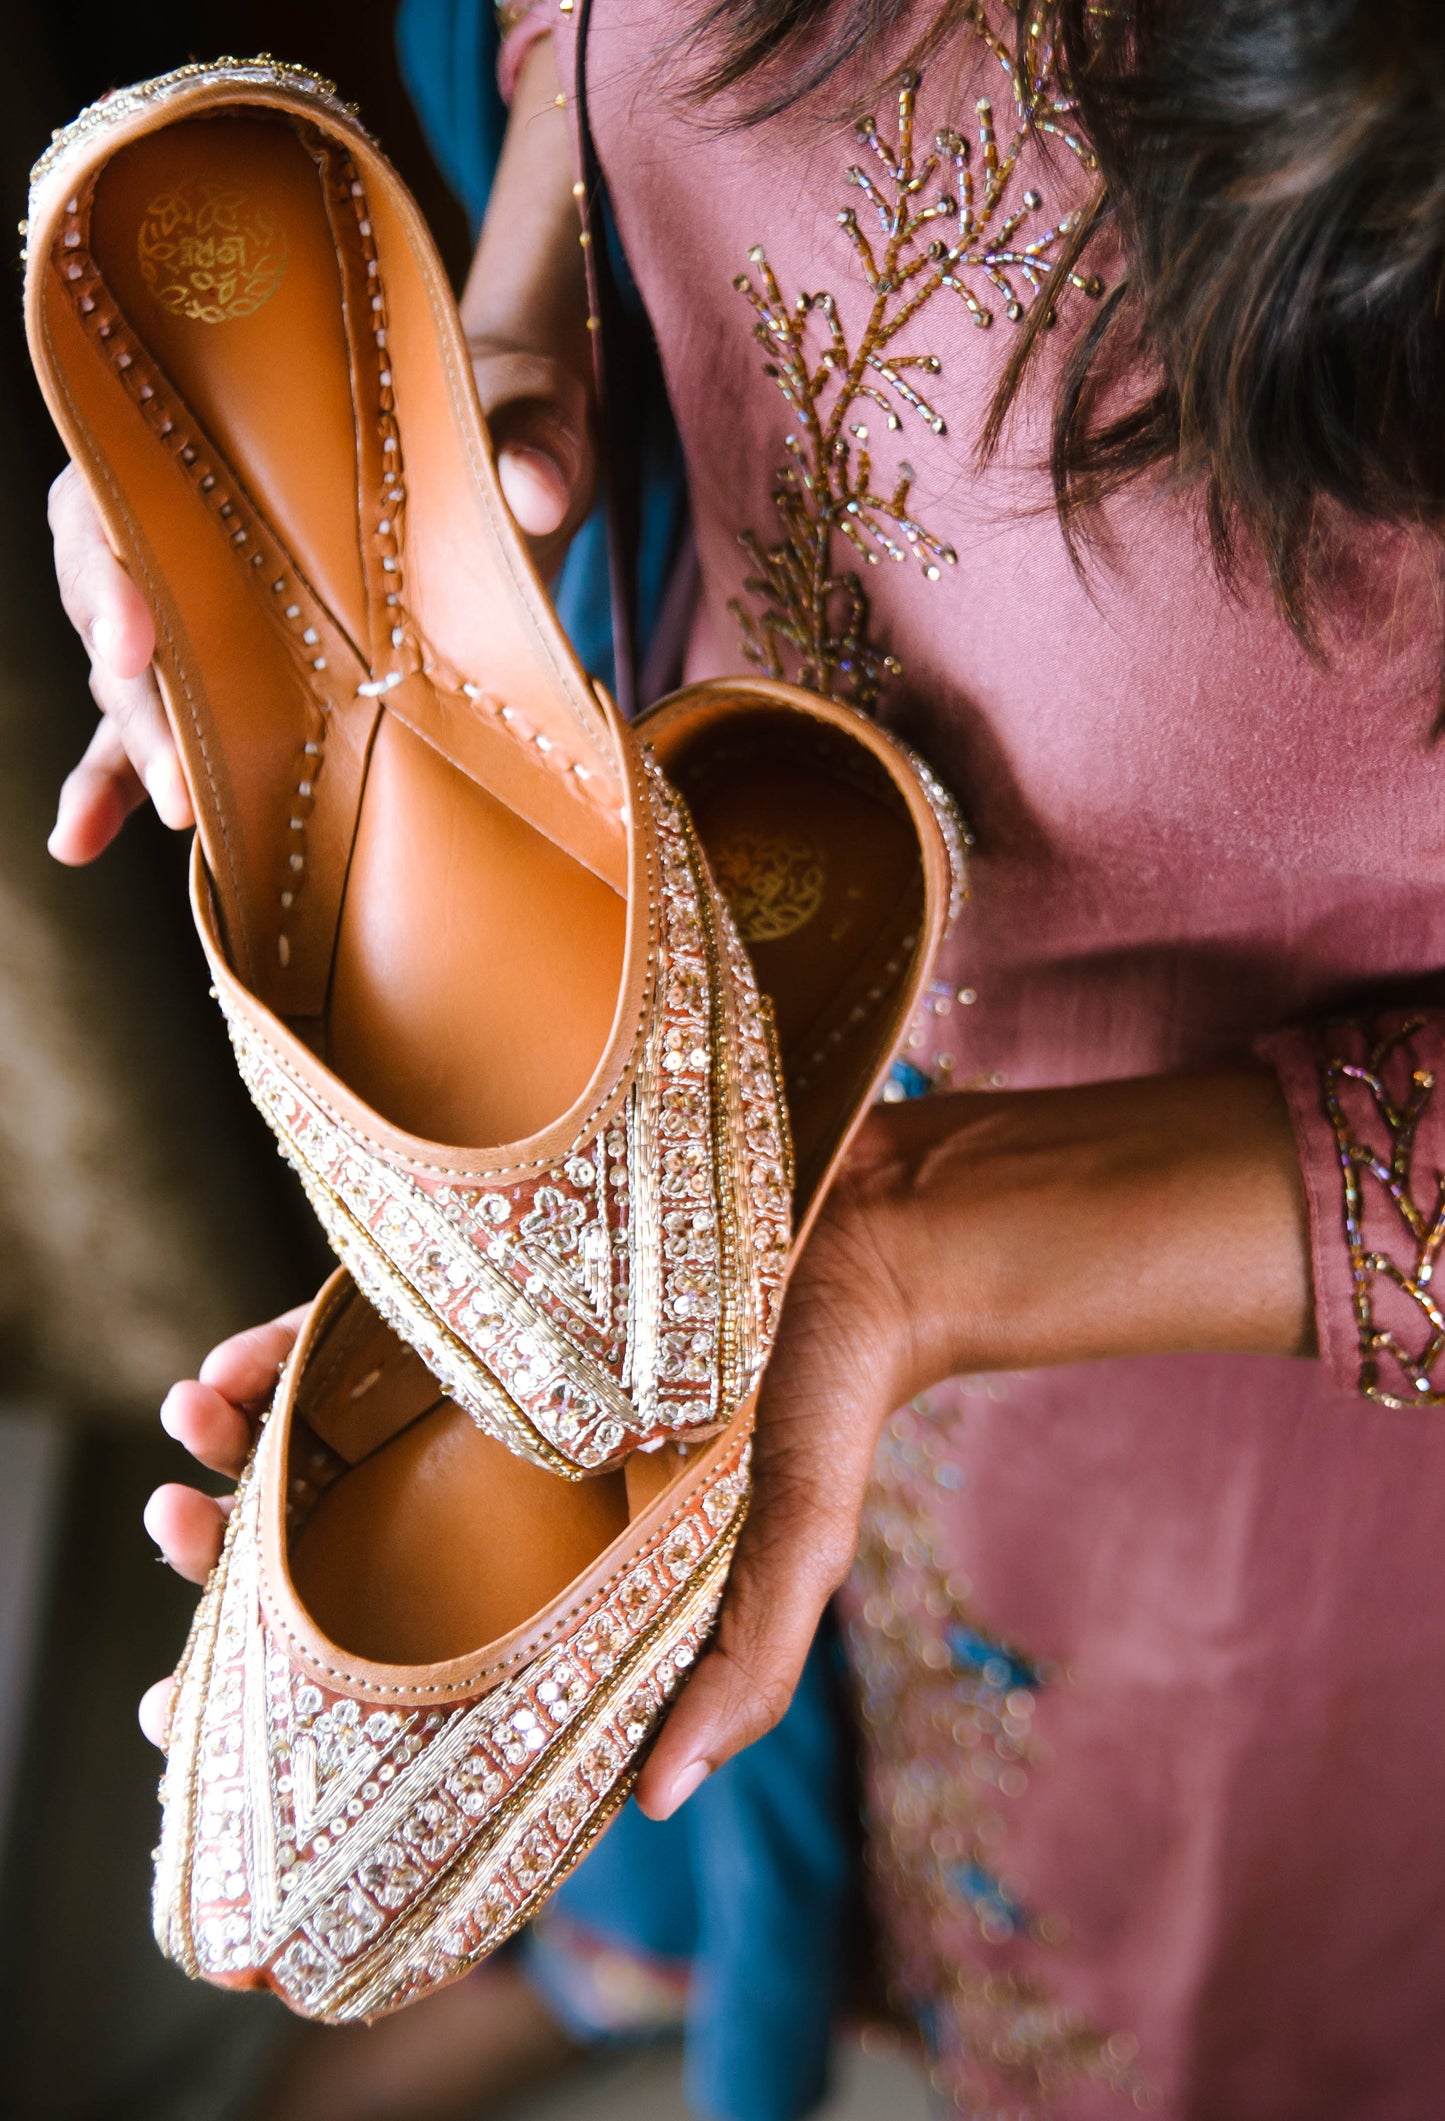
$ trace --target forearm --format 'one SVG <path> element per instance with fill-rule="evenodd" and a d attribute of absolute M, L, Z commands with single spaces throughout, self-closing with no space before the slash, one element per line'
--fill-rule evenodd
<path fill-rule="evenodd" d="M 1314 1352 L 1308 1231 L 1293 1137 L 1277 1082 L 1266 1070 L 1242 1067 L 1053 1091 L 951 1095 L 892 1109 L 874 1124 L 848 1188 L 877 1235 L 879 1257 L 896 1276 L 898 1311 L 909 1320 L 901 1358 L 909 1387 L 967 1370 L 1026 1368 L 1111 1357 L 1208 1350 L 1285 1356 Z"/>
<path fill-rule="evenodd" d="M 559 103 L 553 38 L 546 36 L 530 49 L 517 76 L 508 129 L 480 237 L 460 306 L 467 337 L 478 345 L 540 353 L 562 363 L 590 388 L 591 368 L 585 275 L 567 112 Z"/>

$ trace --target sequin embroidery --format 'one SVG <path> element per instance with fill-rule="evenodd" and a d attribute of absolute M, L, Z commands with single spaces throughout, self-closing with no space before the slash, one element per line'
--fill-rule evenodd
<path fill-rule="evenodd" d="M 1037 299 L 1057 304 L 1056 270 L 1079 213 L 1050 220 L 1037 189 L 1016 189 L 1023 150 L 1033 133 L 1057 138 L 1087 170 L 1094 158 L 1073 129 L 1073 106 L 1058 82 L 1052 46 L 1037 23 L 1028 30 L 1020 70 L 1017 51 L 990 24 L 980 3 L 965 18 L 1007 77 L 1008 114 L 1002 123 L 990 96 L 977 100 L 977 147 L 958 129 L 944 127 L 922 151 L 914 135 L 919 75 L 905 73 L 899 90 L 897 144 L 886 142 L 873 116 L 859 120 L 855 135 L 870 159 L 845 171 L 862 200 L 837 214 L 873 299 L 862 332 L 851 345 L 831 292 L 799 292 L 789 304 L 761 246 L 748 252 L 757 275 L 742 273 L 733 282 L 757 314 L 754 332 L 794 421 L 773 498 L 783 535 L 770 545 L 750 529 L 740 539 L 750 564 L 744 599 L 731 600 L 747 659 L 774 677 L 787 677 L 840 700 L 870 709 L 900 662 L 871 638 L 869 602 L 859 571 L 844 564 L 849 544 L 865 566 L 915 557 L 931 581 L 956 562 L 956 552 L 918 520 L 909 505 L 916 472 L 906 460 L 887 475 L 875 463 L 870 420 L 895 433 L 911 418 L 939 438 L 948 427 L 930 392 L 943 364 L 934 353 L 902 350 L 899 337 L 936 295 L 945 291 L 959 298 L 978 327 L 991 325 L 997 304 L 1017 323 Z M 1093 297 L 1102 291 L 1098 279 L 1069 270 L 1066 281 Z"/>
<path fill-rule="evenodd" d="M 717 1610 L 748 1494 L 749 1445 L 741 1443 L 658 1531 L 558 1625 L 533 1658 L 479 1695 L 431 1706 L 363 1700 L 299 1667 L 266 1617 L 262 1593 L 259 1456 L 275 1446 L 266 1434 L 238 1490 L 221 1559 L 203 1594 L 176 1680 L 154 1892 L 154 1927 L 162 1949 L 191 1975 L 232 1981 L 262 1971 L 294 2010 L 330 2021 L 378 2016 L 463 1973 L 526 1922 L 591 1845 L 629 1792 L 646 1739 L 704 1646 Z"/>
<path fill-rule="evenodd" d="M 1435 1372 L 1445 1349 L 1445 1313 L 1433 1280 L 1445 1242 L 1445 1179 L 1438 1171 L 1416 1172 L 1417 1129 L 1437 1089 L 1436 1073 L 1420 1063 L 1412 1042 L 1425 1019 L 1396 1017 L 1369 1029 L 1355 1022 L 1329 1024 L 1320 1035 L 1321 1097 L 1334 1134 L 1344 1190 L 1344 1219 L 1360 1348 L 1360 1390 L 1365 1397 L 1390 1408 L 1445 1405 L 1445 1390 Z"/>

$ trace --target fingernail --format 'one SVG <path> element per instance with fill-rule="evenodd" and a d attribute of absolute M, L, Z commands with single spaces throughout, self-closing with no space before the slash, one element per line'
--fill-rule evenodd
<path fill-rule="evenodd" d="M 48 851 L 58 858 L 63 858 L 58 847 L 66 822 L 66 815 L 70 802 L 70 781 L 68 777 L 61 789 L 57 802 L 56 816 L 46 843 Z"/>
<path fill-rule="evenodd" d="M 167 1434 L 176 1440 L 180 1441 L 180 1409 L 174 1405 L 174 1389 L 165 1396 L 159 1411 L 160 1424 Z"/>
<path fill-rule="evenodd" d="M 102 615 L 96 618 L 91 627 L 91 646 L 96 657 L 103 661 L 109 661 L 115 644 L 116 634 L 112 622 Z"/>
<path fill-rule="evenodd" d="M 660 1816 L 668 1819 L 685 1804 L 707 1778 L 711 1771 L 709 1763 L 705 1761 L 692 1761 L 674 1777 L 666 1808 Z"/>
<path fill-rule="evenodd" d="M 547 536 L 559 529 L 566 516 L 568 492 L 565 476 L 554 460 L 541 451 L 525 445 L 503 448 L 498 461 L 499 478 L 505 501 L 519 527 L 530 536 Z"/>
<path fill-rule="evenodd" d="M 161 753 L 147 764 L 144 774 L 145 785 L 158 814 L 167 825 L 177 828 L 189 820 L 189 796 L 177 760 L 170 753 Z"/>

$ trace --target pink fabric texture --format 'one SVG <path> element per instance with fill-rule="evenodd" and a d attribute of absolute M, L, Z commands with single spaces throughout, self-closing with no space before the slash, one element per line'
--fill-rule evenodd
<path fill-rule="evenodd" d="M 967 22 L 928 60 L 918 91 L 869 96 L 862 76 L 811 113 L 729 132 L 689 105 L 663 0 L 596 0 L 588 62 L 594 124 L 625 244 L 656 331 L 688 462 L 703 587 L 689 663 L 699 677 L 767 664 L 862 701 L 915 742 L 958 795 L 978 839 L 971 901 L 905 1051 L 917 1086 L 1055 1085 L 1198 1065 L 1264 1045 L 1290 1099 L 1310 1201 L 1324 1361 L 1181 1357 L 946 1383 L 897 1416 L 884 1441 L 847 1615 L 863 1720 L 876 1886 L 896 1995 L 929 2029 L 939 2093 L 961 2114 L 1091 2121 L 1142 2105 L 1193 2121 L 1424 2121 L 1445 2082 L 1445 1846 L 1436 1823 L 1445 1741 L 1445 1428 L 1387 1348 L 1383 1397 L 1365 1398 L 1339 1136 L 1322 1099 L 1314 1042 L 1320 1025 L 1431 992 L 1445 957 L 1445 748 L 1432 742 L 1441 635 L 1436 557 L 1401 532 L 1340 560 L 1326 594 L 1327 657 L 1307 656 L 1247 568 L 1234 594 L 1216 578 L 1195 498 L 1149 481 L 1106 508 L 1080 576 L 1062 542 L 1042 465 L 1059 354 L 1096 297 L 1071 285 L 998 459 L 981 471 L 974 446 L 1015 329 L 1095 180 L 1059 106 L 1041 138 L 1021 137 L 1005 48 Z M 1390 1101 L 1417 1100 L 1411 1197 L 1431 1216 L 1445 1155 L 1445 1108 L 1433 1086 L 1443 1019 L 1432 1015 L 1380 1059 L 1383 1105 L 1359 1075 L 1335 1081 L 1349 1140 L 1385 1144 Z M 1368 1242 L 1407 1269 L 1420 1263 L 1420 1234 L 1363 1157 Z M 1429 1335 L 1420 1301 L 1371 1268 L 1372 1301 L 1413 1361 Z M 1324 1059 L 1369 1061 L 1369 1030 L 1326 1039 Z M 562 78 L 570 78 L 572 17 L 556 12 Z M 874 131 L 828 115 L 856 94 Z"/>

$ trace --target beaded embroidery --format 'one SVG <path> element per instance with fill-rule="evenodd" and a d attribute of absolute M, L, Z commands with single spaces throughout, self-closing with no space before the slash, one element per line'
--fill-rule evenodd
<path fill-rule="evenodd" d="M 203 1595 L 180 1668 L 162 1796 L 165 1809 L 154 1891 L 154 1925 L 160 1946 L 190 1974 L 229 1980 L 265 1969 L 289 2005 L 309 2016 L 341 2021 L 386 2013 L 465 1971 L 523 1924 L 597 1838 L 630 1789 L 645 1740 L 703 1646 L 719 1602 L 749 1490 L 746 1443 L 521 1669 L 479 1697 L 434 1707 L 361 1701 L 297 1668 L 265 1617 L 261 1594 L 259 1461 L 269 1444 L 265 1437 L 238 1491 L 222 1557 Z"/>
<path fill-rule="evenodd" d="M 930 2047 L 934 2088 L 975 2121 L 1042 2121 L 1057 2097 L 1080 2082 L 1145 2101 L 1132 2034 L 1101 2035 L 1076 2009 L 1055 2000 L 1020 1956 L 1020 1948 L 1057 1946 L 1068 1933 L 1059 1917 L 1030 1912 L 1024 1886 L 1002 1866 L 1006 1806 L 1027 1787 L 1036 1703 L 1053 1670 L 988 1634 L 969 1605 L 972 1584 L 948 1569 L 932 1499 L 957 1491 L 964 1477 L 949 1452 L 949 1422 L 925 1397 L 894 1415 L 882 1442 L 861 1528 L 859 1556 L 849 1588 L 849 1644 L 866 1736 L 870 1854 L 899 2005 L 918 2020 Z M 988 1390 L 990 1381 L 975 1378 L 966 1389 Z"/>
<path fill-rule="evenodd" d="M 355 118 L 355 106 L 341 100 L 335 84 L 310 70 L 263 53 L 246 60 L 227 55 L 212 62 L 190 62 L 163 75 L 105 95 L 83 109 L 72 122 L 52 131 L 50 144 L 32 166 L 28 182 L 33 190 L 92 132 L 124 120 L 136 110 L 162 104 L 197 81 L 222 82 L 233 80 L 299 93 L 326 106 L 339 118 Z"/>
<path fill-rule="evenodd" d="M 645 779 L 661 860 L 664 925 L 659 954 L 661 995 L 622 1108 L 552 1169 L 487 1186 L 442 1181 L 384 1153 L 336 1116 L 282 1059 L 238 992 L 219 988 L 242 1076 L 301 1179 L 333 1246 L 373 1305 L 416 1349 L 447 1392 L 509 1449 L 555 1471 L 596 1470 L 620 1454 L 672 1431 L 703 1436 L 722 1424 L 755 1383 L 775 1330 L 787 1260 L 791 1171 L 767 1016 L 729 919 L 714 903 L 679 801 L 650 764 Z"/>
<path fill-rule="evenodd" d="M 1412 1044 L 1425 1019 L 1410 1016 L 1369 1032 L 1358 1022 L 1330 1024 L 1319 1036 L 1322 1102 L 1333 1129 L 1344 1190 L 1344 1219 L 1361 1356 L 1360 1389 L 1364 1397 L 1391 1408 L 1445 1405 L 1445 1391 L 1435 1381 L 1436 1366 L 1445 1350 L 1445 1315 L 1433 1281 L 1445 1241 L 1445 1177 L 1437 1168 L 1423 1175 L 1426 1192 L 1416 1197 L 1417 1129 L 1437 1089 L 1436 1072 L 1419 1063 Z M 1396 1258 L 1389 1246 L 1402 1241 L 1405 1256 Z"/>
<path fill-rule="evenodd" d="M 1001 130 L 992 98 L 977 100 L 977 151 L 958 129 L 943 128 L 921 153 L 914 135 L 919 75 L 906 73 L 899 91 L 897 144 L 886 143 L 873 116 L 858 121 L 857 138 L 872 159 L 845 172 L 863 202 L 837 215 L 873 298 L 861 335 L 851 347 L 831 292 L 799 293 L 789 305 L 761 246 L 748 252 L 758 278 L 742 273 L 733 283 L 757 313 L 754 333 L 767 354 L 765 372 L 777 384 L 795 420 L 773 498 L 784 536 L 771 545 L 749 530 L 740 539 L 752 568 L 744 585 L 756 608 L 732 599 L 746 658 L 763 670 L 864 708 L 875 705 L 886 678 L 900 673 L 899 661 L 869 639 L 869 601 L 859 573 L 842 567 L 844 539 L 868 566 L 915 557 L 931 581 L 956 562 L 955 550 L 919 523 L 908 505 L 916 473 L 905 460 L 891 480 L 876 471 L 868 421 L 875 413 L 890 434 L 914 417 L 935 437 L 947 433 L 947 422 L 926 391 L 943 366 L 936 354 L 897 350 L 898 337 L 940 291 L 956 295 L 979 327 L 991 325 L 999 299 L 1009 320 L 1019 323 L 1035 300 L 1057 304 L 1056 259 L 1079 221 L 1075 211 L 1049 223 L 1038 190 L 1014 193 L 1023 150 L 1035 132 L 1060 140 L 1087 170 L 1094 158 L 1072 128 L 1073 106 L 1058 84 L 1053 49 L 1038 23 L 1028 29 L 1023 65 L 978 4 L 965 19 L 1007 76 L 1012 115 Z M 1069 270 L 1067 282 L 1094 298 L 1102 291 L 1099 280 Z M 821 321 L 822 346 L 814 344 L 813 319 Z"/>

